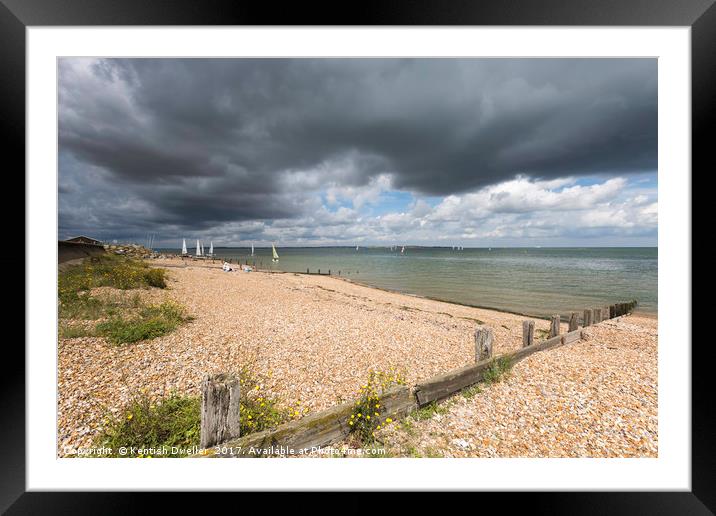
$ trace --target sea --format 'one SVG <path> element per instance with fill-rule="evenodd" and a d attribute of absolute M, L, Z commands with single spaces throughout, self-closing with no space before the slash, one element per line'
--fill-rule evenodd
<path fill-rule="evenodd" d="M 543 317 L 633 300 L 638 300 L 636 311 L 657 314 L 658 247 L 520 248 L 494 248 L 408 247 L 401 253 L 401 247 L 362 247 L 277 247 L 279 262 L 271 262 L 271 247 L 256 247 L 252 257 L 250 248 L 214 247 L 216 258 L 238 260 L 276 271 L 294 272 L 329 273 L 368 285 L 397 292 L 468 305 Z M 162 252 L 179 253 L 180 249 L 157 249 Z"/>

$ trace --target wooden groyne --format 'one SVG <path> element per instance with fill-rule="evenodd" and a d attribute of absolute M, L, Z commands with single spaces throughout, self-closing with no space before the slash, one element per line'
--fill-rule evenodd
<path fill-rule="evenodd" d="M 222 396 L 215 394 L 217 382 L 214 377 L 207 376 L 202 394 L 202 429 L 201 442 L 213 444 L 196 457 L 257 457 L 304 454 L 315 448 L 326 446 L 346 438 L 350 433 L 349 421 L 357 400 L 350 401 L 281 425 L 276 428 L 250 434 L 243 437 L 238 435 L 235 407 L 239 404 L 237 388 L 234 396 Z M 569 332 L 560 334 L 560 315 L 551 317 L 550 336 L 545 340 L 534 342 L 534 321 L 523 321 L 523 348 L 496 357 L 492 357 L 493 331 L 482 324 L 475 329 L 475 362 L 420 382 L 410 387 L 402 385 L 391 388 L 380 394 L 381 416 L 397 420 L 426 405 L 445 399 L 483 380 L 485 374 L 499 361 L 513 365 L 535 353 L 571 344 L 584 338 L 584 329 L 594 324 L 631 313 L 636 304 L 636 300 L 584 310 L 581 327 L 577 325 L 578 312 L 571 312 L 568 318 Z M 205 425 L 204 414 L 210 414 L 212 419 Z M 232 429 L 233 437 L 225 439 L 228 428 Z M 222 387 L 227 392 L 232 392 L 233 385 Z M 228 375 L 218 375 L 221 384 Z"/>

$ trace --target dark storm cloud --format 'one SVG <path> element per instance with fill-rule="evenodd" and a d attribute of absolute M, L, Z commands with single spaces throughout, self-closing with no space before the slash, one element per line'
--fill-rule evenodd
<path fill-rule="evenodd" d="M 394 187 L 430 195 L 458 194 L 520 175 L 543 178 L 600 174 L 625 174 L 656 170 L 657 151 L 657 64 L 655 59 L 375 59 L 210 59 L 146 59 L 81 61 L 66 58 L 60 62 L 60 188 L 92 198 L 111 200 L 116 191 L 134 200 L 122 215 L 141 224 L 175 224 L 178 229 L 231 221 L 296 217 L 316 209 L 315 192 L 331 185 L 367 185 L 377 174 L 390 173 Z"/>

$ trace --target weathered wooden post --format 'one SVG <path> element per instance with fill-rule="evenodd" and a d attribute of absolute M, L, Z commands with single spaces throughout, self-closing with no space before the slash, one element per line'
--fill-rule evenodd
<path fill-rule="evenodd" d="M 475 362 L 486 360 L 492 357 L 492 347 L 494 336 L 491 329 L 480 325 L 475 331 Z"/>
<path fill-rule="evenodd" d="M 318 270 L 318 273 L 320 276 L 321 272 L 320 267 Z"/>
<path fill-rule="evenodd" d="M 307 268 L 307 272 L 305 273 L 310 274 L 310 272 L 309 268 Z"/>
<path fill-rule="evenodd" d="M 608 306 L 604 306 L 603 308 L 602 306 L 602 321 L 608 320 L 610 317 L 609 311 L 609 307 Z"/>
<path fill-rule="evenodd" d="M 523 347 L 531 346 L 534 342 L 534 335 L 535 325 L 534 321 L 526 320 L 522 322 L 523 334 Z"/>
<path fill-rule="evenodd" d="M 574 331 L 578 329 L 578 316 L 577 312 L 571 312 L 570 315 L 569 323 L 569 327 L 568 331 L 570 332 Z"/>
<path fill-rule="evenodd" d="M 240 432 L 240 411 L 239 407 L 240 381 L 232 375 L 224 374 L 206 375 L 202 385 L 201 421 L 200 432 L 200 448 L 206 448 L 239 436 Z"/>
<path fill-rule="evenodd" d="M 601 318 L 601 308 L 596 308 L 594 309 L 593 310 L 594 324 L 600 323 L 602 319 Z"/>
<path fill-rule="evenodd" d="M 330 276 L 331 275 L 331 271 L 329 268 L 328 275 Z"/>
<path fill-rule="evenodd" d="M 592 323 L 592 310 L 590 309 L 586 309 L 585 311 L 584 309 L 583 320 L 583 327 L 587 327 L 591 325 Z"/>
<path fill-rule="evenodd" d="M 560 316 L 558 315 L 553 315 L 551 318 L 550 326 L 549 337 L 550 338 L 554 337 L 560 334 Z"/>
<path fill-rule="evenodd" d="M 609 308 L 609 315 L 610 319 L 616 317 L 616 306 L 614 305 L 610 305 Z"/>

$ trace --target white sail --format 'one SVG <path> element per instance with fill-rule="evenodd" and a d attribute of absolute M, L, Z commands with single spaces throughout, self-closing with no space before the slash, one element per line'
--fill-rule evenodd
<path fill-rule="evenodd" d="M 196 245 L 196 256 L 201 256 L 201 249 L 199 240 L 197 238 Z"/>
<path fill-rule="evenodd" d="M 278 262 L 279 260 L 279 255 L 278 255 L 274 245 L 272 243 L 272 261 L 274 262 Z"/>
<path fill-rule="evenodd" d="M 251 256 L 254 256 L 254 246 L 252 243 L 251 248 Z"/>
<path fill-rule="evenodd" d="M 401 254 L 404 254 L 405 250 L 405 248 L 403 245 L 401 249 Z"/>
<path fill-rule="evenodd" d="M 203 242 L 201 242 L 201 254 L 202 256 L 206 254 L 205 253 Z"/>
<path fill-rule="evenodd" d="M 211 240 L 210 245 L 209 255 L 213 255 L 214 254 L 213 247 L 213 240 L 212 242 Z"/>
<path fill-rule="evenodd" d="M 186 245 L 186 241 L 187 240 L 183 239 L 182 250 L 182 255 L 184 255 L 188 254 Z"/>
<path fill-rule="evenodd" d="M 359 250 L 359 246 L 357 244 L 356 249 L 357 252 Z"/>

